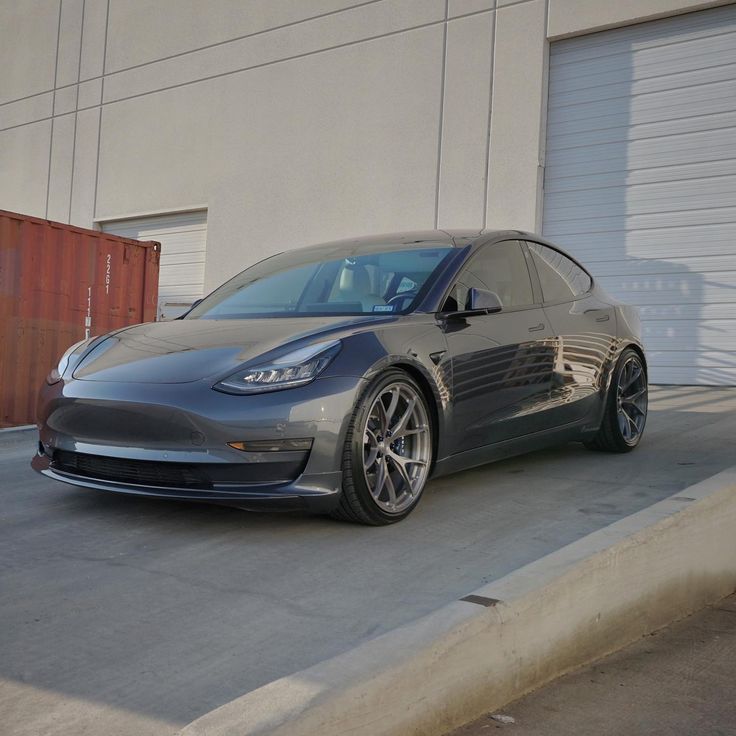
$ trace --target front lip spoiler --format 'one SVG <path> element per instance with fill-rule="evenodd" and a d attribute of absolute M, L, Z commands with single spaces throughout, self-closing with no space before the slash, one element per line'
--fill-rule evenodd
<path fill-rule="evenodd" d="M 52 467 L 47 455 L 35 455 L 30 466 L 42 475 L 74 486 L 140 497 L 221 504 L 256 510 L 267 508 L 277 510 L 305 509 L 317 512 L 327 512 L 335 507 L 341 488 L 342 473 L 338 471 L 311 476 L 303 475 L 291 483 L 249 484 L 245 486 L 216 487 L 211 490 L 139 485 L 103 480 L 64 472 Z"/>

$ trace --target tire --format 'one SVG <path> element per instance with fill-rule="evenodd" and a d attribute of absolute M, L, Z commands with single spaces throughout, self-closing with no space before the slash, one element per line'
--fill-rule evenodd
<path fill-rule="evenodd" d="M 433 440 L 432 416 L 422 389 L 407 373 L 399 369 L 390 369 L 372 381 L 358 400 L 349 425 L 344 447 L 342 464 L 343 486 L 338 506 L 332 513 L 333 517 L 350 522 L 376 526 L 395 523 L 407 517 L 419 502 L 432 466 Z"/>
<path fill-rule="evenodd" d="M 641 356 L 634 349 L 626 348 L 617 361 L 606 398 L 606 406 L 600 429 L 593 439 L 584 443 L 589 449 L 600 451 L 623 453 L 631 451 L 636 448 L 641 440 L 646 422 L 648 403 L 647 372 Z"/>

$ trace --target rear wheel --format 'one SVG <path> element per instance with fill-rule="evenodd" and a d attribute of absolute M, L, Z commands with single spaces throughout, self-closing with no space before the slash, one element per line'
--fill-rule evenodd
<path fill-rule="evenodd" d="M 648 390 L 646 369 L 640 356 L 634 349 L 626 349 L 619 358 L 613 375 L 606 402 L 606 408 L 601 427 L 595 437 L 584 445 L 591 449 L 612 452 L 628 452 L 634 449 L 640 442 L 646 422 L 648 406 Z"/>
<path fill-rule="evenodd" d="M 332 514 L 340 519 L 371 525 L 386 525 L 402 520 L 412 511 L 419 501 L 428 477 L 432 460 L 432 429 L 429 411 L 422 390 L 412 378 L 402 370 L 392 369 L 371 383 L 358 402 L 349 427 L 343 455 L 343 489 L 338 508 Z"/>

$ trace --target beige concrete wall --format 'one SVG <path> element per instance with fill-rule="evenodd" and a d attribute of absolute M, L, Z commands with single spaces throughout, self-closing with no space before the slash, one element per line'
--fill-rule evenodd
<path fill-rule="evenodd" d="M 266 253 L 331 238 L 395 229 L 471 226 L 539 228 L 549 38 L 557 38 L 717 4 L 706 0 L 385 0 L 248 0 L 159 0 L 28 0 L 0 5 L 0 206 L 86 226 L 102 219 L 207 206 L 209 233 L 206 285 L 210 287 Z"/>

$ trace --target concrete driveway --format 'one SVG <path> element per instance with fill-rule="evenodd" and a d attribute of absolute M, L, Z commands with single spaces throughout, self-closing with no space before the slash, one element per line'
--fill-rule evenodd
<path fill-rule="evenodd" d="M 171 734 L 188 721 L 255 687 L 321 660 L 427 612 L 557 548 L 733 465 L 736 430 L 736 389 L 654 388 L 648 428 L 640 449 L 626 456 L 597 454 L 574 444 L 517 458 L 434 481 L 416 513 L 398 526 L 376 529 L 345 525 L 319 518 L 252 514 L 223 508 L 131 499 L 76 489 L 37 476 L 27 467 L 36 442 L 32 432 L 0 434 L 0 710 L 3 735 Z"/>

